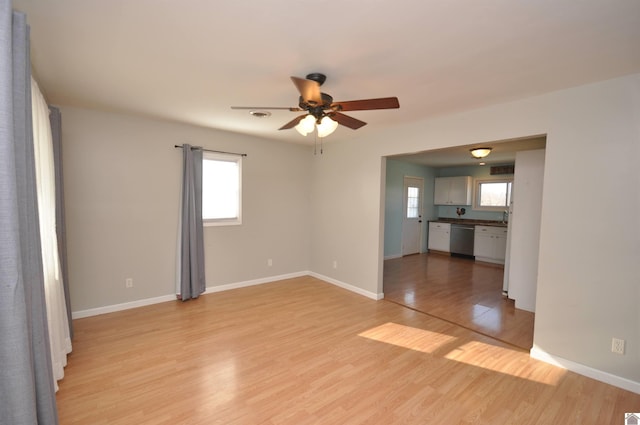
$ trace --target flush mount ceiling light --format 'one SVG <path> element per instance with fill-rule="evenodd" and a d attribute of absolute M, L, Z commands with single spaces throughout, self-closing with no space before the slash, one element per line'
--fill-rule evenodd
<path fill-rule="evenodd" d="M 338 123 L 326 115 L 321 118 L 317 118 L 313 115 L 309 114 L 302 119 L 300 121 L 294 128 L 302 135 L 305 136 L 310 133 L 317 127 L 318 135 L 319 138 L 325 137 L 333 133 L 338 126 Z"/>
<path fill-rule="evenodd" d="M 492 149 L 491 147 L 478 147 L 480 148 L 475 148 L 470 150 L 471 155 L 475 158 L 479 158 L 477 159 L 483 158 L 487 156 L 491 153 Z"/>

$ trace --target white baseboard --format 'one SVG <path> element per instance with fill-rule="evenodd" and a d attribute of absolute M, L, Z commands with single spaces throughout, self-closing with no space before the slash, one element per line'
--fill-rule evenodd
<path fill-rule="evenodd" d="M 563 368 L 587 377 L 636 393 L 640 395 L 640 383 L 615 375 L 586 366 L 548 353 L 534 345 L 530 352 L 531 357 L 544 362 Z"/>
<path fill-rule="evenodd" d="M 139 300 L 113 305 L 77 311 L 72 312 L 72 319 L 78 319 L 93 316 L 115 312 L 134 308 L 141 307 L 164 302 L 176 300 L 176 295 L 173 294 Z"/>
<path fill-rule="evenodd" d="M 385 255 L 384 260 L 388 260 L 400 258 L 402 257 L 402 254 L 395 254 L 387 256 L 386 257 Z"/>
<path fill-rule="evenodd" d="M 375 300 L 383 299 L 383 294 L 375 294 L 325 276 L 307 271 L 298 272 L 273 276 L 246 281 L 216 286 L 208 286 L 205 291 L 205 294 L 219 292 L 262 284 L 309 275 L 348 290 Z M 76 311 L 72 312 L 72 319 L 77 319 L 104 314 L 160 303 L 170 301 L 176 301 L 176 294 L 169 294 L 161 296 L 101 307 Z"/>
<path fill-rule="evenodd" d="M 334 285 L 366 297 L 375 300 L 380 300 L 384 298 L 384 293 L 378 293 L 378 294 L 368 291 L 362 289 L 354 286 L 320 274 L 313 272 L 309 272 L 308 274 L 313 277 L 325 281 Z"/>
<path fill-rule="evenodd" d="M 216 286 L 207 286 L 205 293 L 212 293 L 219 292 L 262 284 L 269 283 L 281 280 L 288 279 L 310 275 L 311 274 L 307 271 L 306 271 L 292 273 L 274 276 L 234 283 Z"/>

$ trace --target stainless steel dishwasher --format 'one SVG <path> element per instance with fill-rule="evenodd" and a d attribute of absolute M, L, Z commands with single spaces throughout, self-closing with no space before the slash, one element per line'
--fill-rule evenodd
<path fill-rule="evenodd" d="M 450 243 L 450 253 L 469 256 L 474 256 L 474 240 L 475 226 L 463 224 L 451 224 Z"/>

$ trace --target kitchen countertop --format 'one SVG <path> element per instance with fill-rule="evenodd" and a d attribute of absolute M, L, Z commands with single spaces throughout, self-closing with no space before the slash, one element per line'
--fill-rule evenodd
<path fill-rule="evenodd" d="M 478 225 L 490 226 L 499 227 L 507 227 L 507 223 L 503 223 L 502 221 L 486 220 L 468 219 L 446 218 L 440 217 L 436 220 L 431 220 L 431 222 L 438 222 L 455 224 Z"/>

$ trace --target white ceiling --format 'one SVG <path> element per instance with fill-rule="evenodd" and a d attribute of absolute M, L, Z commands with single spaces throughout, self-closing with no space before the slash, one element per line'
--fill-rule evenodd
<path fill-rule="evenodd" d="M 383 128 L 624 75 L 640 72 L 640 0 L 456 0 L 348 0 L 332 1 L 284 0 L 255 1 L 241 0 L 14 0 L 14 8 L 26 12 L 31 26 L 32 61 L 34 73 L 50 103 L 133 113 L 297 143 L 313 143 L 312 136 L 303 137 L 294 130 L 276 130 L 297 115 L 290 111 L 272 111 L 271 118 L 256 118 L 241 110 L 230 110 L 230 106 L 297 106 L 298 93 L 288 76 L 302 77 L 311 72 L 323 72 L 329 77 L 322 88 L 337 101 L 398 96 L 401 109 L 347 113 L 369 124 L 356 131 L 341 126 L 327 141 L 334 142 L 373 133 Z"/>
<path fill-rule="evenodd" d="M 546 149 L 546 135 L 516 139 L 496 141 L 457 147 L 420 152 L 391 156 L 392 159 L 424 165 L 437 168 L 463 166 L 484 165 L 488 166 L 502 164 L 510 164 L 515 162 L 516 152 L 527 150 Z M 470 153 L 470 149 L 480 147 L 488 147 L 492 149 L 490 154 L 486 157 L 481 159 L 476 159 Z"/>

